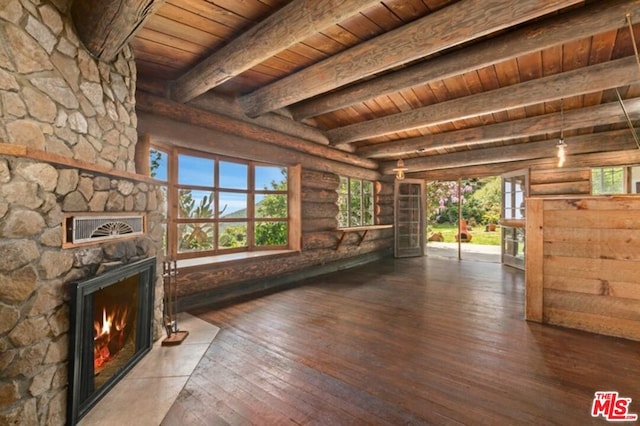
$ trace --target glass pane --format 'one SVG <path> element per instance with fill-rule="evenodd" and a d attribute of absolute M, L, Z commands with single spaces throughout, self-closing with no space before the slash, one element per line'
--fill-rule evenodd
<path fill-rule="evenodd" d="M 218 196 L 219 198 L 219 209 L 218 214 L 220 218 L 248 218 L 247 205 L 247 194 L 241 193 L 220 192 Z"/>
<path fill-rule="evenodd" d="M 150 177 L 152 177 L 164 181 L 168 181 L 168 153 L 155 149 L 151 148 L 149 157 Z"/>
<path fill-rule="evenodd" d="M 214 249 L 214 224 L 210 223 L 191 223 L 187 224 L 178 224 L 178 250 L 180 253 L 210 250 Z"/>
<path fill-rule="evenodd" d="M 215 164 L 214 160 L 206 158 L 184 155 L 180 154 L 178 157 L 178 180 L 179 184 L 199 186 L 205 186 L 214 187 L 214 176 Z"/>
<path fill-rule="evenodd" d="M 233 222 L 229 223 L 219 223 L 219 232 L 218 245 L 220 249 L 229 248 L 247 247 L 247 222 Z"/>
<path fill-rule="evenodd" d="M 340 179 L 338 191 L 339 194 L 347 194 L 348 192 L 348 178 L 344 177 L 340 177 Z"/>
<path fill-rule="evenodd" d="M 255 190 L 287 190 L 287 167 L 269 166 L 255 166 Z"/>
<path fill-rule="evenodd" d="M 373 192 L 373 182 L 369 181 L 363 181 L 363 218 L 363 225 L 372 225 L 373 223 L 374 197 Z"/>
<path fill-rule="evenodd" d="M 214 207 L 213 192 L 196 190 L 180 189 L 178 192 L 178 218 L 214 218 Z"/>
<path fill-rule="evenodd" d="M 244 164 L 220 161 L 219 165 L 220 175 L 220 181 L 219 185 L 221 188 L 234 189 L 248 189 L 248 166 Z"/>
<path fill-rule="evenodd" d="M 288 218 L 287 195 L 283 194 L 270 194 L 266 195 L 260 194 L 255 194 L 255 218 Z"/>
<path fill-rule="evenodd" d="M 256 222 L 255 227 L 255 242 L 256 246 L 282 246 L 287 245 L 288 235 L 287 222 Z"/>
<path fill-rule="evenodd" d="M 347 194 L 338 194 L 338 202 L 339 212 L 337 218 L 339 227 L 348 227 L 348 211 Z"/>
<path fill-rule="evenodd" d="M 350 198 L 349 202 L 350 214 L 350 226 L 358 226 L 362 225 L 362 181 L 355 179 L 350 179 Z"/>

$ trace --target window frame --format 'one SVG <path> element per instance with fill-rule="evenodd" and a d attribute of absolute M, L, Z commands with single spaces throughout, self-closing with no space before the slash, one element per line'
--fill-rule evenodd
<path fill-rule="evenodd" d="M 234 253 L 263 252 L 289 250 L 300 251 L 299 237 L 301 224 L 297 211 L 300 211 L 299 201 L 301 167 L 282 164 L 276 164 L 199 151 L 180 147 L 170 147 L 160 144 L 150 143 L 149 160 L 152 150 L 168 153 L 168 177 L 166 183 L 167 190 L 166 233 L 166 256 L 171 259 L 181 260 L 205 257 L 218 257 L 225 258 Z M 182 155 L 214 160 L 214 169 L 213 186 L 179 183 L 179 157 Z M 199 218 L 179 217 L 179 192 L 186 189 L 213 192 L 213 218 Z M 179 245 L 180 235 L 179 225 L 188 223 L 204 223 L 213 225 L 213 240 L 211 249 L 191 251 L 180 251 Z M 286 224 L 287 232 L 287 243 L 282 245 L 256 245 L 255 236 L 256 224 L 266 222 L 282 222 Z M 286 169 L 287 190 L 255 188 L 255 167 L 273 167 Z M 246 246 L 238 247 L 219 247 L 219 224 L 224 223 L 236 223 L 243 222 L 247 224 L 246 233 Z M 255 199 L 264 195 L 282 195 L 286 197 L 287 212 L 285 217 L 257 217 Z M 246 194 L 246 218 L 228 218 L 218 217 L 220 194 Z M 220 162 L 227 162 L 247 166 L 247 188 L 241 189 L 221 186 Z"/>
<path fill-rule="evenodd" d="M 339 175 L 339 182 L 337 190 L 338 196 L 337 204 L 338 208 L 338 212 L 336 218 L 338 222 L 337 229 L 373 226 L 377 222 L 376 213 L 375 195 L 376 189 L 376 181 Z M 359 182 L 360 186 L 359 197 L 359 206 L 355 206 L 355 210 L 353 204 L 355 197 L 352 193 L 353 187 L 352 182 Z M 355 224 L 352 218 L 352 213 L 356 211 L 360 213 L 360 223 Z M 346 202 L 346 208 L 343 212 L 341 199 L 344 195 Z M 346 224 L 341 222 L 341 217 L 346 210 Z M 346 179 L 346 192 L 342 191 L 343 183 Z M 370 194 L 365 194 L 365 189 L 367 185 L 370 189 Z M 370 221 L 365 221 L 367 211 L 370 216 Z M 369 206 L 366 206 L 366 199 L 369 199 Z"/>

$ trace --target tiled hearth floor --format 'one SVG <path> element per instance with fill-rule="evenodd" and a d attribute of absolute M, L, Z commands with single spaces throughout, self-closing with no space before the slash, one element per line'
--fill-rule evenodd
<path fill-rule="evenodd" d="M 190 333 L 182 344 L 175 346 L 161 346 L 162 338 L 155 343 L 151 351 L 79 422 L 80 426 L 124 426 L 128 425 L 143 426 L 159 426 L 163 419 L 216 335 L 219 328 L 186 313 L 181 313 L 178 317 L 178 326 L 180 330 L 186 330 Z"/>

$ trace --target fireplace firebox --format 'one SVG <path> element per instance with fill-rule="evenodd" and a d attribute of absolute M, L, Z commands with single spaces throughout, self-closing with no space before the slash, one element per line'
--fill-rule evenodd
<path fill-rule="evenodd" d="M 154 294 L 156 274 L 156 258 L 149 258 L 133 263 L 124 265 L 100 275 L 74 284 L 71 305 L 69 374 L 68 423 L 74 425 L 152 348 Z"/>

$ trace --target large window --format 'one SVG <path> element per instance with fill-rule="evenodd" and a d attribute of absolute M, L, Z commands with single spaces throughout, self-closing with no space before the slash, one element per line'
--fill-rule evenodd
<path fill-rule="evenodd" d="M 290 211 L 289 206 L 289 171 L 287 167 L 175 149 L 168 152 L 154 148 L 150 152 L 150 176 L 167 181 L 168 214 L 167 233 L 167 255 L 179 259 L 257 250 L 289 248 Z"/>
<path fill-rule="evenodd" d="M 592 169 L 592 194 L 596 195 L 605 194 L 622 194 L 626 192 L 625 183 L 626 179 L 624 167 L 608 167 L 606 168 L 596 168 Z"/>
<path fill-rule="evenodd" d="M 340 177 L 340 182 L 338 190 L 338 204 L 339 208 L 338 217 L 338 225 L 340 228 L 347 227 L 374 225 L 374 183 L 371 181 L 349 178 L 350 177 Z"/>

